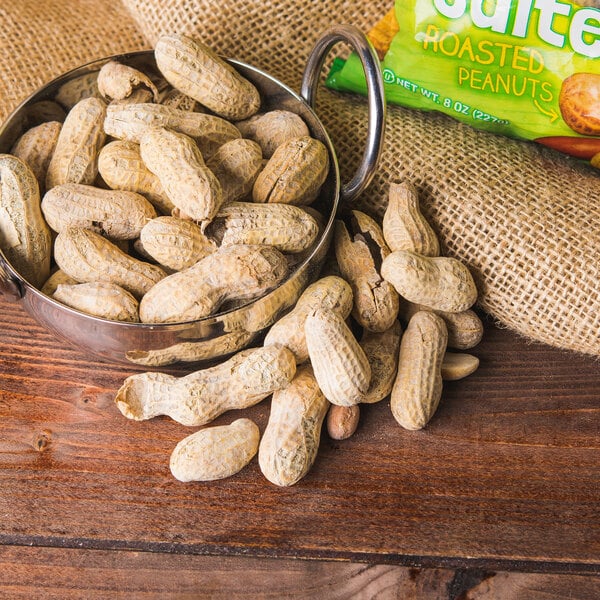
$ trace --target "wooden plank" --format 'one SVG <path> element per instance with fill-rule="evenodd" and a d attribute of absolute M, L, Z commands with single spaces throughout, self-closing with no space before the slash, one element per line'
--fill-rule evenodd
<path fill-rule="evenodd" d="M 297 600 L 309 598 L 371 600 L 422 600 L 426 599 L 447 600 L 561 600 L 567 597 L 573 600 L 586 600 L 593 598 L 600 585 L 600 577 L 478 571 L 474 570 L 427 569 L 330 561 L 316 561 L 281 559 L 259 559 L 251 557 L 224 557 L 121 551 L 0 546 L 0 596 L 14 600 L 36 598 L 68 600 L 109 598 L 164 599 L 226 600 L 271 598 Z"/>
<path fill-rule="evenodd" d="M 357 434 L 342 443 L 324 437 L 313 472 L 295 487 L 277 488 L 264 479 L 255 460 L 238 475 L 218 483 L 179 483 L 168 472 L 169 454 L 178 441 L 193 431 L 162 417 L 142 424 L 125 420 L 112 401 L 124 377 L 135 369 L 103 363 L 67 346 L 36 324 L 18 305 L 0 301 L 3 323 L 0 333 L 0 512 L 3 516 L 0 544 L 147 550 L 159 552 L 318 558 L 420 566 L 487 568 L 505 570 L 600 573 L 600 518 L 597 508 L 600 486 L 598 462 L 600 376 L 596 360 L 525 341 L 488 323 L 484 340 L 474 352 L 481 358 L 480 370 L 467 379 L 446 384 L 440 409 L 428 427 L 421 432 L 406 432 L 393 421 L 387 401 L 365 407 Z M 215 423 L 227 423 L 243 414 L 256 420 L 262 431 L 267 421 L 269 404 L 267 400 L 252 409 L 225 414 Z"/>

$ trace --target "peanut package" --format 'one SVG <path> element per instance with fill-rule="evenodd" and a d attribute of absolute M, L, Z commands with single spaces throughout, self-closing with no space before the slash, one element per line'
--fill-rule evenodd
<path fill-rule="evenodd" d="M 533 140 L 579 158 L 591 159 L 600 152 L 600 9 L 562 0 L 396 0 L 394 7 L 368 34 L 381 59 L 387 101 L 416 109 L 440 111 L 476 128 L 520 139 Z M 326 84 L 334 90 L 366 93 L 366 86 L 359 58 L 354 53 L 346 60 L 335 58 Z"/>

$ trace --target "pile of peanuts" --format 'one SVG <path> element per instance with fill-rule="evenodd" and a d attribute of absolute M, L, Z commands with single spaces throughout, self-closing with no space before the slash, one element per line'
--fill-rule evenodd
<path fill-rule="evenodd" d="M 156 64 L 168 85 L 162 92 L 148 76 L 128 66 L 109 61 L 99 72 L 94 92 L 74 101 L 63 123 L 51 120 L 26 131 L 9 154 L 0 155 L 0 244 L 9 261 L 32 283 L 63 304 L 107 319 L 159 323 L 190 321 L 215 314 L 230 302 L 259 297 L 278 285 L 316 242 L 324 220 L 311 206 L 330 171 L 327 148 L 311 136 L 300 116 L 281 110 L 259 113 L 261 98 L 255 87 L 201 42 L 179 34 L 160 37 L 155 49 Z M 239 473 L 258 453 L 258 463 L 266 479 L 278 486 L 294 485 L 308 473 L 317 456 L 323 423 L 332 439 L 347 439 L 357 430 L 361 406 L 389 398 L 392 416 L 406 430 L 422 429 L 439 407 L 443 381 L 463 378 L 478 369 L 478 358 L 463 352 L 480 342 L 484 326 L 472 308 L 478 293 L 468 267 L 453 258 L 440 256 L 440 242 L 420 211 L 417 191 L 409 181 L 390 184 L 389 201 L 382 224 L 357 209 L 337 217 L 329 259 L 319 278 L 305 289 L 292 309 L 269 328 L 261 346 L 242 350 L 219 364 L 178 377 L 155 371 L 128 376 L 114 398 L 119 411 L 130 420 L 146 420 L 163 414 L 185 426 L 202 427 L 175 446 L 170 459 L 171 473 L 180 481 L 210 481 Z M 255 422 L 242 417 L 229 425 L 204 427 L 227 411 L 253 406 L 271 396 L 270 416 L 262 436 Z M 59 269 L 50 274 L 52 259 Z"/>

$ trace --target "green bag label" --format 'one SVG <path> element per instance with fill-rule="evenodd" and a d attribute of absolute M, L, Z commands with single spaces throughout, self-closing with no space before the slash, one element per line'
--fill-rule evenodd
<path fill-rule="evenodd" d="M 600 150 L 600 10 L 561 0 L 396 0 L 395 14 L 399 30 L 394 36 L 382 61 L 386 98 L 390 102 L 418 109 L 441 111 L 477 128 L 514 137 L 542 142 L 574 155 L 589 158 Z M 326 85 L 341 90 L 367 92 L 357 55 L 353 54 L 345 62 L 335 61 Z"/>

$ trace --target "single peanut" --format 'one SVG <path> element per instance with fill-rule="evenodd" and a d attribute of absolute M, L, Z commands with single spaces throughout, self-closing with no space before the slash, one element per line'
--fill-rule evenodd
<path fill-rule="evenodd" d="M 93 186 L 71 183 L 56 185 L 44 195 L 41 204 L 42 211 L 47 222 L 54 231 L 60 232 L 69 227 L 79 227 L 89 229 L 107 237 L 117 240 L 135 239 L 139 236 L 142 229 L 149 221 L 157 216 L 156 211 L 150 202 L 143 196 L 134 192 L 102 189 Z"/>
<path fill-rule="evenodd" d="M 233 124 L 218 116 L 182 110 L 166 105 L 161 105 L 149 103 L 139 104 L 112 104 L 108 106 L 104 123 L 105 132 L 115 138 L 140 144 L 145 133 L 154 128 L 158 127 L 166 128 L 193 138 L 204 157 L 208 157 L 226 142 L 242 137 L 239 131 Z"/>
<path fill-rule="evenodd" d="M 115 140 L 105 145 L 101 150 L 98 157 L 98 171 L 105 183 L 111 188 L 139 193 L 146 197 L 160 213 L 169 215 L 175 207 L 165 193 L 159 180 L 146 166 L 141 157 L 139 145 L 133 142 Z"/>
<path fill-rule="evenodd" d="M 320 307 L 333 310 L 344 319 L 348 318 L 352 309 L 353 299 L 351 287 L 345 280 L 340 277 L 331 275 L 320 279 L 309 285 L 299 297 L 293 310 L 275 322 L 265 336 L 264 345 L 278 343 L 287 347 L 293 352 L 298 364 L 305 363 L 309 359 L 304 327 L 308 314 Z"/>
<path fill-rule="evenodd" d="M 323 143 L 309 136 L 303 136 L 281 144 L 275 151 L 256 179 L 253 189 L 253 202 L 267 203 L 282 203 L 298 205 L 307 205 L 312 203 L 316 198 L 327 176 L 329 168 L 329 157 L 327 149 Z"/>
<path fill-rule="evenodd" d="M 475 372 L 479 366 L 479 360 L 477 357 L 470 354 L 462 353 L 446 352 L 441 367 L 441 371 L 442 379 L 450 381 L 462 379 Z"/>
<path fill-rule="evenodd" d="M 259 145 L 251 140 L 240 138 L 223 143 L 206 162 L 207 166 L 215 174 L 221 185 L 224 204 L 245 199 L 250 195 L 254 183 L 263 165 L 262 152 Z"/>
<path fill-rule="evenodd" d="M 203 233 L 198 225 L 193 222 L 170 216 L 160 216 L 147 222 L 140 232 L 140 240 L 144 251 L 161 265 L 175 271 L 186 269 L 217 250 L 217 245 Z"/>
<path fill-rule="evenodd" d="M 151 372 L 132 375 L 125 379 L 114 400 L 122 414 L 128 418 L 138 421 L 150 419 L 157 416 L 165 415 L 185 426 L 200 426 L 209 423 L 228 410 L 247 408 L 256 404 L 277 390 L 285 388 L 292 380 L 297 370 L 293 356 L 284 346 L 271 346 L 242 350 L 226 361 L 214 366 L 199 370 L 180 378 L 160 372 Z"/>
<path fill-rule="evenodd" d="M 407 250 L 426 256 L 434 257 L 440 255 L 440 245 L 436 234 L 420 210 L 418 194 L 417 190 L 409 181 L 391 183 L 388 196 L 388 204 L 384 213 L 382 224 L 383 232 L 387 244 L 392 251 Z"/>
<path fill-rule="evenodd" d="M 0 248 L 13 267 L 28 281 L 35 287 L 39 287 L 49 278 L 51 255 L 51 233 L 42 215 L 40 205 L 39 186 L 33 171 L 23 160 L 8 154 L 0 154 Z"/>
<path fill-rule="evenodd" d="M 441 367 L 447 344 L 447 331 L 443 319 L 432 312 L 422 310 L 412 317 L 401 340 L 397 376 L 391 394 L 390 404 L 392 413 L 397 422 L 406 429 L 415 430 L 423 428 L 431 419 L 438 407 L 442 392 L 442 382 Z"/>
<path fill-rule="evenodd" d="M 107 101 L 114 100 L 122 100 L 130 97 L 135 90 L 140 90 L 149 91 L 155 103 L 159 101 L 159 94 L 155 84 L 151 81 L 149 77 L 140 71 L 128 65 L 112 60 L 102 66 L 97 76 L 97 84 L 99 92 Z"/>
<path fill-rule="evenodd" d="M 80 101 L 69 111 L 61 129 L 54 151 L 47 169 L 46 184 L 46 189 L 49 190 L 56 185 L 67 183 L 93 184 L 97 174 L 97 156 L 106 139 L 103 127 L 106 110 L 106 104 L 100 99 L 92 97 Z"/>
<path fill-rule="evenodd" d="M 367 357 L 344 320 L 332 310 L 320 308 L 315 310 L 307 316 L 305 324 L 306 342 L 315 377 L 326 398 L 333 404 L 348 406 L 361 402 L 370 387 L 371 370 Z"/>
<path fill-rule="evenodd" d="M 260 96 L 256 87 L 216 54 L 213 50 L 198 40 L 181 34 L 161 35 L 156 44 L 154 52 L 158 68 L 169 83 L 174 87 L 197 101 L 222 117 L 233 120 L 243 120 L 257 112 L 260 106 Z"/>
<path fill-rule="evenodd" d="M 326 420 L 327 430 L 330 437 L 335 440 L 342 440 L 347 439 L 354 434 L 358 426 L 360 418 L 360 407 L 358 404 L 350 406 L 343 406 L 331 404 L 328 411 Z"/>
<path fill-rule="evenodd" d="M 581 72 L 570 75 L 562 83 L 559 95 L 559 106 L 561 114 L 565 122 L 572 130 L 583 135 L 592 136 L 600 135 L 600 74 L 588 72 Z"/>
<path fill-rule="evenodd" d="M 136 259 L 126 254 L 107 239 L 92 231 L 81 228 L 69 227 L 60 232 L 55 240 L 54 257 L 58 265 L 66 274 L 79 282 L 107 281 L 121 286 L 139 299 L 160 280 L 166 276 L 165 272 L 157 266 Z"/>
<path fill-rule="evenodd" d="M 259 466 L 264 476 L 272 483 L 279 486 L 290 486 L 295 484 L 309 472 L 315 461 L 318 451 L 322 426 L 328 410 L 329 404 L 318 385 L 310 365 L 302 365 L 298 370 L 293 380 L 287 387 L 273 393 L 269 419 L 259 446 L 258 457 Z"/>
<path fill-rule="evenodd" d="M 273 247 L 258 245 L 234 245 L 220 248 L 190 267 L 167 277 L 147 292 L 140 304 L 140 317 L 143 322 L 149 323 L 190 321 L 214 314 L 226 300 L 247 300 L 260 295 L 277 286 L 287 274 L 287 264 L 283 255 Z"/>
<path fill-rule="evenodd" d="M 196 432 L 185 438 L 177 444 L 170 457 L 170 469 L 174 477 L 182 482 L 199 481 L 212 481 L 227 478 L 237 473 L 247 465 L 257 453 L 260 439 L 260 432 L 257 425 L 248 418 L 240 418 L 228 425 L 206 428 Z"/>
<path fill-rule="evenodd" d="M 201 154 L 193 140 L 186 135 L 160 128 L 150 130 L 141 137 L 140 148 L 141 156 L 148 169 L 157 176 L 166 194 L 176 208 L 193 220 L 200 222 L 202 232 L 217 213 L 223 201 L 221 187 L 218 180 L 206 165 Z"/>
<path fill-rule="evenodd" d="M 62 122 L 53 121 L 40 124 L 28 130 L 20 136 L 11 149 L 9 153 L 24 161 L 32 170 L 39 184 L 41 195 L 45 188 L 45 184 L 48 167 L 56 146 L 62 126 Z"/>
<path fill-rule="evenodd" d="M 413 314 L 422 310 L 430 310 L 443 318 L 446 324 L 448 332 L 448 346 L 452 348 L 461 350 L 473 348 L 481 341 L 484 331 L 484 326 L 482 321 L 479 317 L 476 312 L 471 309 L 455 313 L 438 310 L 434 310 L 422 304 L 415 304 L 404 300 L 400 305 L 400 315 L 405 322 L 409 321 Z"/>
<path fill-rule="evenodd" d="M 207 231 L 212 236 L 223 246 L 235 244 L 264 244 L 273 246 L 282 252 L 294 253 L 303 251 L 311 247 L 316 239 L 319 231 L 318 224 L 312 216 L 300 207 L 282 204 L 273 204 L 261 205 L 250 202 L 232 202 L 221 208 Z"/>
<path fill-rule="evenodd" d="M 379 402 L 387 397 L 391 391 L 397 374 L 399 349 L 402 330 L 400 323 L 396 320 L 390 328 L 383 332 L 376 332 L 364 331 L 359 343 L 367 358 L 371 369 L 371 381 L 365 396 L 361 399 L 361 403 L 368 404 Z"/>
<path fill-rule="evenodd" d="M 310 132 L 304 120 L 297 114 L 287 110 L 272 110 L 265 113 L 255 115 L 244 121 L 235 123 L 243 137 L 253 140 L 259 144 L 264 158 L 270 158 L 278 147 L 292 139 L 299 137 L 309 136 Z"/>
<path fill-rule="evenodd" d="M 53 298 L 66 305 L 91 315 L 115 321 L 134 322 L 139 322 L 138 307 L 138 301 L 128 292 L 123 288 L 113 283 L 101 282 L 91 282 L 89 283 L 67 284 L 58 284 L 57 289 L 53 294 Z"/>
<path fill-rule="evenodd" d="M 468 309 L 474 304 L 477 298 L 477 289 L 469 269 L 462 263 L 456 259 L 449 257 L 426 257 L 407 250 L 397 250 L 384 259 L 381 269 L 381 273 L 384 279 L 391 283 L 402 297 L 411 302 L 422 304 L 434 309 L 450 312 L 460 312 Z"/>
<path fill-rule="evenodd" d="M 337 219 L 334 232 L 334 249 L 341 274 L 351 285 L 354 296 L 353 316 L 361 326 L 371 331 L 386 331 L 398 317 L 399 305 L 398 293 L 391 283 L 383 279 L 380 273 L 382 261 L 389 253 L 379 226 L 371 217 L 359 211 L 352 211 L 353 217 L 350 224 L 352 228 L 352 236 L 343 221 Z"/>

